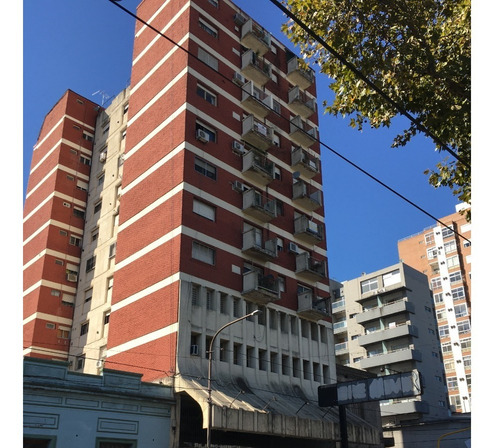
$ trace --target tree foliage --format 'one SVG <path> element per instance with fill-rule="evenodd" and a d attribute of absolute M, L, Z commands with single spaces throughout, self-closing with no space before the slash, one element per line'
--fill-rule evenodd
<path fill-rule="evenodd" d="M 289 10 L 379 88 L 400 105 L 450 148 L 470 166 L 471 148 L 471 0 L 287 0 Z M 325 102 L 326 111 L 336 116 L 351 117 L 350 125 L 361 130 L 368 125 L 375 128 L 391 125 L 391 120 L 399 114 L 396 109 L 317 42 L 295 22 L 290 21 L 283 25 L 283 30 L 295 45 L 299 45 L 302 56 L 320 65 L 320 71 L 333 79 L 330 87 L 335 94 L 332 103 Z M 460 200 L 471 203 L 471 169 L 449 155 L 433 169 L 426 172 L 432 185 L 450 187 Z M 393 147 L 405 146 L 419 131 L 410 121 L 408 128 L 394 138 Z M 443 151 L 442 147 L 436 144 L 436 150 Z"/>

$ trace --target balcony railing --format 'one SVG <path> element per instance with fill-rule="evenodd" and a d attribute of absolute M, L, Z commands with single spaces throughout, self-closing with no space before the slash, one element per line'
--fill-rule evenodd
<path fill-rule="evenodd" d="M 345 299 L 341 299 L 343 300 L 336 301 L 332 303 L 332 309 L 335 313 L 338 310 L 345 308 Z"/>
<path fill-rule="evenodd" d="M 319 159 L 313 156 L 306 152 L 303 148 L 299 147 L 293 147 L 291 155 L 291 167 L 293 171 L 299 171 L 301 175 L 307 178 L 312 178 L 319 173 L 320 169 Z"/>
<path fill-rule="evenodd" d="M 290 137 L 299 145 L 306 147 L 310 147 L 317 139 L 318 135 L 317 128 L 312 126 L 308 124 L 297 114 L 290 122 Z"/>
<path fill-rule="evenodd" d="M 381 306 L 369 309 L 364 309 L 362 313 L 357 314 L 356 319 L 357 323 L 362 324 L 369 321 L 373 320 L 377 320 L 381 318 L 397 314 L 406 313 L 415 313 L 415 307 L 413 303 L 409 302 L 405 299 L 401 299 L 391 303 L 386 303 Z"/>
<path fill-rule="evenodd" d="M 314 72 L 309 68 L 305 64 L 302 60 L 297 57 L 294 57 L 288 61 L 287 66 L 287 77 L 291 83 L 299 86 L 303 90 L 307 89 L 314 81 Z"/>
<path fill-rule="evenodd" d="M 258 85 L 262 86 L 270 80 L 271 76 L 271 69 L 269 63 L 265 62 L 263 58 L 257 56 L 257 55 L 253 50 L 249 49 L 242 56 L 242 64 L 241 71 L 245 77 L 253 81 Z"/>
<path fill-rule="evenodd" d="M 313 295 L 312 291 L 306 291 L 298 294 L 298 307 L 297 312 L 300 317 L 311 320 L 316 321 L 330 317 L 329 306 L 330 302 L 329 298 L 323 298 Z"/>
<path fill-rule="evenodd" d="M 367 369 L 375 367 L 382 366 L 414 360 L 415 361 L 422 361 L 422 354 L 419 350 L 413 349 L 409 347 L 409 348 L 379 354 L 367 358 L 363 358 L 360 362 L 360 368 Z"/>
<path fill-rule="evenodd" d="M 296 114 L 301 116 L 306 119 L 316 112 L 316 99 L 308 96 L 301 90 L 300 90 L 299 86 L 296 86 L 290 90 L 288 94 L 288 104 L 290 109 Z"/>
<path fill-rule="evenodd" d="M 333 325 L 334 330 L 334 334 L 340 333 L 346 331 L 347 329 L 347 323 L 344 319 L 343 321 L 337 322 L 336 321 Z"/>
<path fill-rule="evenodd" d="M 276 201 L 264 198 L 260 193 L 253 189 L 243 191 L 243 212 L 263 222 L 268 222 L 275 218 L 277 215 Z"/>
<path fill-rule="evenodd" d="M 274 133 L 273 129 L 254 117 L 254 115 L 249 115 L 243 119 L 242 126 L 242 139 L 260 150 L 265 151 L 273 144 L 273 139 Z"/>
<path fill-rule="evenodd" d="M 274 301 L 279 300 L 280 296 L 279 285 L 278 279 L 271 275 L 263 276 L 259 271 L 249 271 L 243 274 L 243 285 L 242 296 L 254 302 L 261 304 L 265 304 Z"/>
<path fill-rule="evenodd" d="M 251 19 L 245 22 L 242 26 L 241 31 L 241 43 L 246 47 L 251 49 L 255 52 L 264 55 L 270 48 L 271 43 L 270 40 L 270 34 L 266 31 L 260 26 Z"/>
<path fill-rule="evenodd" d="M 326 277 L 326 261 L 316 259 L 310 256 L 308 252 L 302 252 L 296 256 L 296 274 L 307 278 L 310 280 L 315 281 L 320 280 Z"/>
<path fill-rule="evenodd" d="M 256 229 L 251 229 L 243 233 L 243 245 L 242 250 L 245 254 L 250 255 L 263 260 L 270 260 L 276 258 L 278 254 L 277 245 L 277 238 L 275 238 L 265 241 L 262 240 L 262 234 Z"/>
<path fill-rule="evenodd" d="M 311 187 L 303 181 L 299 179 L 293 186 L 293 193 L 292 197 L 295 202 L 300 206 L 308 210 L 313 211 L 317 209 L 322 206 L 322 195 L 320 190 L 316 190 L 311 192 Z"/>
<path fill-rule="evenodd" d="M 316 244 L 324 240 L 324 227 L 322 223 L 318 223 L 311 221 L 306 215 L 302 215 L 294 220 L 294 235 L 298 238 L 311 244 Z"/>
<path fill-rule="evenodd" d="M 365 346 L 379 342 L 386 341 L 399 338 L 408 337 L 418 337 L 418 327 L 415 326 L 408 323 L 402 323 L 404 324 L 396 325 L 393 327 L 389 327 L 375 331 L 362 335 L 358 338 L 358 342 L 360 346 Z"/>
<path fill-rule="evenodd" d="M 243 155 L 242 160 L 243 164 L 242 173 L 248 178 L 259 184 L 266 185 L 270 183 L 273 179 L 275 166 L 274 162 L 269 161 L 269 159 L 263 155 L 253 151 L 249 151 Z"/>
<path fill-rule="evenodd" d="M 255 114 L 262 118 L 265 118 L 271 110 L 271 96 L 266 93 L 254 85 L 253 81 L 249 81 L 242 86 L 242 105 L 245 109 L 251 113 Z"/>

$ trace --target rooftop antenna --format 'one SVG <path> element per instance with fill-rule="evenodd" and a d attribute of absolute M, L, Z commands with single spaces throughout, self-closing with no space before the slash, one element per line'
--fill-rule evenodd
<path fill-rule="evenodd" d="M 104 105 L 104 104 L 110 97 L 107 93 L 102 90 L 98 90 L 91 95 L 94 96 L 98 94 L 100 94 L 102 99 L 101 100 L 101 106 Z"/>

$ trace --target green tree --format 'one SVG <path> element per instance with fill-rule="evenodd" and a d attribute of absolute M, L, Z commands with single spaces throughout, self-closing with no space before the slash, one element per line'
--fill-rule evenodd
<path fill-rule="evenodd" d="M 425 171 L 434 187 L 447 186 L 462 201 L 471 203 L 471 4 L 469 0 L 287 0 L 287 9 L 394 101 L 400 105 L 451 150 L 457 154 L 459 160 L 449 153 L 435 168 Z M 375 128 L 382 126 L 389 127 L 398 110 L 315 40 L 298 24 L 291 20 L 283 25 L 283 30 L 292 42 L 300 47 L 301 53 L 308 61 L 318 63 L 321 72 L 334 79 L 329 86 L 335 94 L 332 103 L 325 102 L 326 111 L 336 116 L 351 117 L 350 125 L 361 130 L 368 125 Z M 410 141 L 419 131 L 414 123 L 410 122 L 408 128 L 395 137 L 392 146 L 401 147 Z M 436 150 L 443 151 L 443 147 L 436 143 Z"/>

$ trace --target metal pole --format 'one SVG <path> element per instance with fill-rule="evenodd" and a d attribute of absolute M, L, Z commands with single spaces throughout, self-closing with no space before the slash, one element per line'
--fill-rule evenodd
<path fill-rule="evenodd" d="M 212 381 L 212 373 L 213 345 L 216 338 L 223 330 L 229 326 L 254 315 L 261 312 L 260 310 L 256 310 L 252 312 L 226 324 L 219 329 L 214 335 L 211 340 L 209 347 L 208 356 L 209 354 L 208 363 L 208 410 L 207 433 L 207 440 L 206 447 L 211 448 L 211 440 L 212 418 L 212 397 L 211 399 L 212 391 L 211 383 Z"/>

